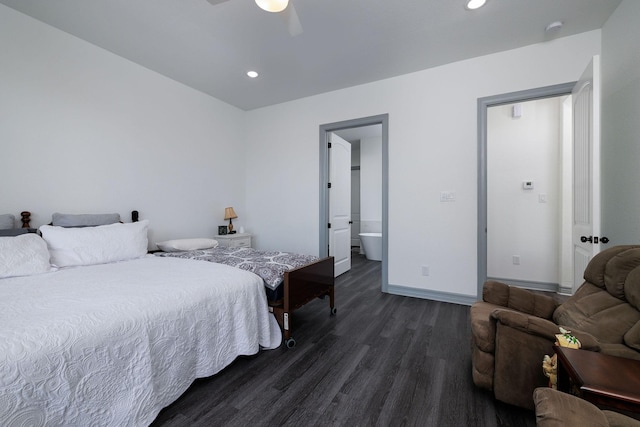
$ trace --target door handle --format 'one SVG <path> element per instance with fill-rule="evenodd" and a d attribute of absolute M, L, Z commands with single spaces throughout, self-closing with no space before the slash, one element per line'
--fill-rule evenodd
<path fill-rule="evenodd" d="M 600 243 L 606 244 L 610 241 L 608 237 L 604 236 L 600 238 L 596 236 L 597 237 L 591 236 L 581 236 L 580 239 L 581 242 L 584 243 L 588 242 L 597 244 L 600 240 Z"/>

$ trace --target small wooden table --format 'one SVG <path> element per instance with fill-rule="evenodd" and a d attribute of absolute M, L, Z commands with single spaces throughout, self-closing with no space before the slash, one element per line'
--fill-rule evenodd
<path fill-rule="evenodd" d="M 570 393 L 572 390 L 577 390 L 580 397 L 600 407 L 607 408 L 613 408 L 640 414 L 640 361 L 618 357 L 590 351 L 554 346 L 557 357 L 558 390 Z"/>

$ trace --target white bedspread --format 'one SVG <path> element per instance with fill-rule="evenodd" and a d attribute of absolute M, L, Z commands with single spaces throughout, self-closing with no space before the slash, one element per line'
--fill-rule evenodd
<path fill-rule="evenodd" d="M 255 354 L 261 347 L 274 348 L 280 345 L 281 333 L 273 316 L 268 313 L 263 281 L 254 274 L 223 265 L 171 258 L 147 257 L 141 259 L 111 264 L 71 268 L 38 275 L 0 280 L 0 426 L 98 426 L 143 426 L 152 422 L 160 410 L 178 398 L 196 378 L 213 375 L 229 364 L 239 355 Z"/>

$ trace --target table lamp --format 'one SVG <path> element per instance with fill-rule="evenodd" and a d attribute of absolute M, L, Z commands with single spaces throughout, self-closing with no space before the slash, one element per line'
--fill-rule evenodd
<path fill-rule="evenodd" d="M 225 214 L 224 218 L 225 220 L 229 220 L 228 230 L 228 234 L 233 234 L 237 232 L 233 230 L 232 218 L 233 219 L 234 219 L 238 217 L 233 208 L 234 207 L 226 207 L 225 210 Z"/>

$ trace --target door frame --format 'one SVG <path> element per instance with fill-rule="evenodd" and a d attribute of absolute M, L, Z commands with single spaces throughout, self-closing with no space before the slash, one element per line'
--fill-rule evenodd
<path fill-rule="evenodd" d="M 327 224 L 329 223 L 329 192 L 328 188 L 329 176 L 328 138 L 331 132 L 352 128 L 363 127 L 373 125 L 382 125 L 382 255 L 381 268 L 382 272 L 381 283 L 381 291 L 387 293 L 389 284 L 388 279 L 388 161 L 388 136 L 389 114 L 371 116 L 320 125 L 319 130 L 319 245 L 319 256 L 328 256 L 329 248 L 329 237 Z"/>
<path fill-rule="evenodd" d="M 483 285 L 487 278 L 487 263 L 488 259 L 487 250 L 487 223 L 488 219 L 487 210 L 487 123 L 488 107 L 554 97 L 571 94 L 576 82 L 570 82 L 561 84 L 485 97 L 478 98 L 477 105 L 478 145 L 478 217 L 477 240 L 477 299 L 481 301 Z"/>

